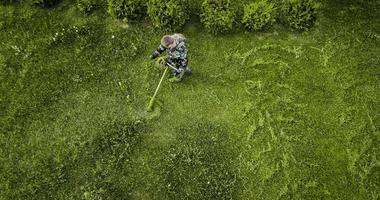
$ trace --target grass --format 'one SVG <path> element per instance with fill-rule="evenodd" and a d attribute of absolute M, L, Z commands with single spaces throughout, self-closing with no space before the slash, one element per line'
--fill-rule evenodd
<path fill-rule="evenodd" d="M 190 51 L 190 67 L 195 71 L 192 76 L 177 84 L 172 84 L 165 80 L 157 97 L 156 111 L 153 117 L 145 110 L 163 71 L 148 59 L 149 53 L 156 48 L 163 33 L 143 23 L 124 30 L 101 10 L 89 16 L 83 16 L 68 1 L 53 9 L 44 10 L 20 5 L 12 6 L 1 6 L 0 41 L 0 199 L 311 199 L 378 199 L 380 195 L 379 69 L 380 53 L 380 5 L 375 1 L 351 1 L 345 2 L 332 1 L 325 2 L 317 25 L 308 32 L 298 33 L 280 25 L 265 33 L 251 33 L 241 32 L 215 37 L 205 34 L 198 23 L 189 24 L 184 29 Z"/>

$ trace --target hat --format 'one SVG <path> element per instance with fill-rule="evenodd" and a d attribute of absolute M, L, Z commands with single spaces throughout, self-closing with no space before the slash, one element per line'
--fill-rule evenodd
<path fill-rule="evenodd" d="M 161 45 L 165 47 L 166 48 L 170 47 L 168 46 L 175 42 L 175 39 L 170 35 L 166 35 L 162 37 L 161 41 Z"/>

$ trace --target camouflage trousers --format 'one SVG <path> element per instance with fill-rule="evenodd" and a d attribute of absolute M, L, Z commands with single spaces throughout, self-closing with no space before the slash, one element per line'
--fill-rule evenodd
<path fill-rule="evenodd" d="M 186 59 L 178 59 L 176 60 L 169 60 L 169 62 L 173 64 L 175 68 L 179 69 L 177 70 L 173 70 L 173 76 L 175 76 L 179 78 L 182 78 L 185 74 L 190 75 L 192 72 L 190 68 L 188 66 L 188 60 Z"/>

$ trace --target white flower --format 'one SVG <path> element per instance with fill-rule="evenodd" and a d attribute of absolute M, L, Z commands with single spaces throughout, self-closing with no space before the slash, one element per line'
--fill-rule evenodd
<path fill-rule="evenodd" d="M 116 36 L 112 35 L 112 39 L 116 38 L 114 37 Z"/>

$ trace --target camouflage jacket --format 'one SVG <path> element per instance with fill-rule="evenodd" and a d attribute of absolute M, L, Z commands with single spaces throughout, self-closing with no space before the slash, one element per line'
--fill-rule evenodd
<path fill-rule="evenodd" d="M 170 60 L 174 62 L 178 62 L 187 61 L 187 53 L 188 51 L 185 44 L 185 38 L 180 35 L 176 34 L 174 34 L 173 37 L 175 38 L 176 46 L 173 48 L 166 48 L 162 45 L 159 46 L 157 50 L 160 54 L 167 50 L 168 54 Z"/>

